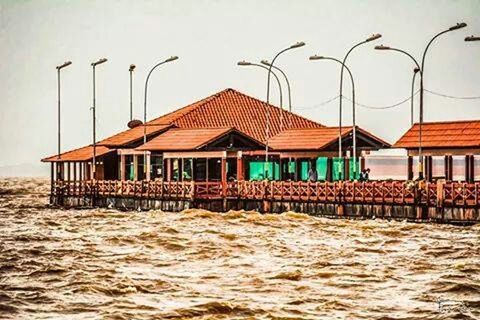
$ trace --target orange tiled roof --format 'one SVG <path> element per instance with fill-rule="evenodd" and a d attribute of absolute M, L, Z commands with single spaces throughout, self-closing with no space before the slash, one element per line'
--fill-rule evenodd
<path fill-rule="evenodd" d="M 281 109 L 272 105 L 267 105 L 265 102 L 229 88 L 178 110 L 160 117 L 149 122 L 149 124 L 166 123 L 171 123 L 181 128 L 208 128 L 233 127 L 253 138 L 261 142 L 265 142 L 266 111 L 268 107 L 270 114 L 270 138 L 280 132 L 281 114 Z M 283 123 L 284 129 L 291 118 L 291 128 L 319 128 L 325 126 L 284 110 L 283 113 L 284 118 Z"/>
<path fill-rule="evenodd" d="M 187 128 L 173 128 L 164 133 L 159 136 L 154 138 L 145 144 L 135 149 L 138 150 L 165 151 L 182 150 L 193 150 L 198 149 L 234 130 L 233 128 L 197 128 L 193 129 Z"/>
<path fill-rule="evenodd" d="M 72 161 L 87 161 L 93 158 L 93 146 L 89 145 L 84 147 L 62 153 L 58 159 L 56 155 L 40 160 L 43 162 Z M 116 149 L 111 149 L 104 146 L 96 146 L 96 156 L 101 156 L 113 151 Z"/>
<path fill-rule="evenodd" d="M 126 145 L 139 140 L 143 138 L 144 130 L 144 126 L 142 125 L 131 129 L 127 130 L 114 135 L 99 142 L 98 141 L 98 145 L 108 146 L 113 147 L 118 147 Z M 172 126 L 168 124 L 159 124 L 157 125 L 147 125 L 146 128 L 147 136 L 164 131 Z"/>
<path fill-rule="evenodd" d="M 338 141 L 339 127 L 324 127 L 322 128 L 292 129 L 284 131 L 269 140 L 269 146 L 275 150 L 319 150 L 324 148 L 333 143 Z M 357 126 L 357 135 L 362 134 L 367 136 L 385 146 L 388 147 L 391 145 Z M 342 127 L 342 137 L 345 137 L 352 133 L 354 127 Z"/>
<path fill-rule="evenodd" d="M 480 120 L 475 120 L 473 121 L 461 121 L 433 122 L 423 123 L 422 128 L 422 147 L 427 148 L 453 148 L 476 147 L 480 147 Z M 419 148 L 419 124 L 416 123 L 395 143 L 393 147 L 398 148 Z"/>

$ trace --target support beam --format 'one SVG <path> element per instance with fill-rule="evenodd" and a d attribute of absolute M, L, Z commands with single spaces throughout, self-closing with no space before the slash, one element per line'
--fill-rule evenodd
<path fill-rule="evenodd" d="M 348 181 L 349 179 L 350 181 L 350 157 L 345 157 L 344 160 L 344 169 L 343 171 L 345 175 L 344 176 L 344 180 Z"/>
<path fill-rule="evenodd" d="M 470 166 L 471 174 L 471 183 L 474 183 L 475 179 L 475 162 L 474 155 L 472 155 L 470 156 L 471 160 L 471 164 Z"/>
<path fill-rule="evenodd" d="M 125 156 L 126 155 L 122 154 L 120 156 L 120 179 L 121 181 L 125 181 L 126 179 L 126 169 Z"/>
<path fill-rule="evenodd" d="M 166 175 L 167 181 L 171 181 L 172 179 L 172 163 L 173 159 L 171 158 L 167 158 L 166 161 L 167 166 Z"/>
<path fill-rule="evenodd" d="M 206 176 L 205 174 L 206 178 L 205 179 L 207 183 L 209 180 L 209 158 L 206 158 Z"/>
<path fill-rule="evenodd" d="M 327 168 L 326 177 L 326 181 L 332 182 L 333 180 L 333 159 L 332 157 L 328 157 L 327 160 Z"/>
<path fill-rule="evenodd" d="M 432 164 L 433 166 L 432 156 L 426 156 L 424 157 L 425 165 L 425 177 L 426 181 L 432 181 Z"/>
<path fill-rule="evenodd" d="M 243 164 L 243 160 L 241 156 L 237 157 L 237 180 L 244 180 L 244 173 Z"/>
<path fill-rule="evenodd" d="M 73 181 L 77 181 L 77 162 L 73 162 Z"/>
<path fill-rule="evenodd" d="M 223 157 L 221 159 L 221 180 L 223 193 L 221 193 L 225 196 L 226 195 L 227 183 L 227 172 L 226 163 L 226 159 L 227 158 Z"/>
<path fill-rule="evenodd" d="M 145 174 L 145 178 L 148 182 L 150 180 L 151 176 L 151 156 L 150 154 L 146 154 L 145 156 L 146 158 L 145 165 L 146 163 L 146 168 L 144 168 Z"/>
<path fill-rule="evenodd" d="M 407 163 L 407 180 L 412 180 L 414 179 L 413 164 L 413 158 L 412 156 L 408 156 Z"/>
<path fill-rule="evenodd" d="M 138 179 L 138 157 L 137 155 L 133 155 L 133 159 L 134 175 L 134 179 L 132 180 L 137 181 Z"/>

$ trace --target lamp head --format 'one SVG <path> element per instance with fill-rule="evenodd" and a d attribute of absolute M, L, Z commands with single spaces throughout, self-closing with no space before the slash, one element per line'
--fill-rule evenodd
<path fill-rule="evenodd" d="M 449 28 L 449 31 L 457 30 L 463 28 L 467 26 L 467 24 L 463 22 L 459 23 L 457 23 L 457 24 Z"/>
<path fill-rule="evenodd" d="M 95 66 L 103 63 L 109 61 L 105 58 L 102 58 L 97 61 L 90 64 L 93 66 Z"/>
<path fill-rule="evenodd" d="M 60 70 L 61 69 L 72 64 L 72 63 L 71 61 L 67 61 L 65 62 L 61 65 L 56 67 L 56 69 Z"/>
<path fill-rule="evenodd" d="M 469 42 L 474 41 L 480 41 L 480 36 L 475 36 L 471 35 L 473 36 L 469 36 L 465 38 L 465 41 Z"/>
<path fill-rule="evenodd" d="M 365 40 L 367 41 L 365 42 L 368 42 L 376 40 L 382 37 L 382 35 L 380 34 L 374 34 Z"/>
<path fill-rule="evenodd" d="M 267 66 L 268 66 L 272 65 L 267 61 L 269 60 L 264 60 L 266 59 L 262 60 L 261 59 L 261 63 Z"/>
<path fill-rule="evenodd" d="M 312 56 L 311 57 L 310 55 L 309 60 L 321 60 L 326 58 L 324 56 L 314 55 Z"/>
<path fill-rule="evenodd" d="M 133 64 L 131 64 L 129 68 L 130 73 L 131 72 L 135 70 L 134 69 L 137 67 Z"/>
<path fill-rule="evenodd" d="M 249 66 L 253 64 L 250 62 L 248 62 L 244 60 L 237 62 L 237 65 L 242 66 Z"/>
<path fill-rule="evenodd" d="M 305 46 L 305 42 L 298 42 L 290 46 L 291 49 L 295 48 L 299 48 L 300 47 Z"/>
<path fill-rule="evenodd" d="M 174 61 L 178 59 L 178 56 L 171 56 L 171 57 L 165 60 L 165 62 L 169 62 Z"/>
<path fill-rule="evenodd" d="M 391 48 L 392 47 L 382 45 L 378 45 L 374 47 L 376 50 L 390 50 Z"/>

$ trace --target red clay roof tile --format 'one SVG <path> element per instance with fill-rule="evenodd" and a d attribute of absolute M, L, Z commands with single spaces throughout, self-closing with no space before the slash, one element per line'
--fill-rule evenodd
<path fill-rule="evenodd" d="M 270 137 L 274 136 L 280 132 L 281 124 L 281 117 L 282 113 L 281 109 L 272 105 L 268 105 L 262 101 L 244 94 L 233 89 L 227 89 L 173 112 L 148 122 L 149 124 L 166 123 L 171 123 L 181 128 L 206 128 L 233 127 L 259 141 L 265 142 L 266 111 L 269 111 L 270 127 L 269 125 Z M 286 128 L 289 122 L 291 122 L 290 128 L 319 128 L 325 126 L 284 110 L 283 113 L 283 128 Z"/>
<path fill-rule="evenodd" d="M 269 146 L 275 150 L 320 150 L 337 141 L 339 134 L 339 127 L 324 127 L 322 128 L 290 129 L 282 132 L 269 140 Z M 390 144 L 362 129 L 357 127 L 357 134 L 363 134 L 376 141 L 380 144 L 389 148 Z M 354 127 L 342 127 L 342 137 L 345 137 L 352 133 Z"/>
<path fill-rule="evenodd" d="M 431 122 L 423 123 L 422 128 L 422 147 L 427 148 L 455 148 L 476 147 L 480 147 L 480 120 L 468 120 L 464 121 Z M 411 149 L 419 147 L 419 124 L 416 123 L 395 143 L 393 147 Z"/>
<path fill-rule="evenodd" d="M 134 142 L 142 139 L 144 134 L 144 126 L 142 125 L 132 129 L 126 130 L 98 142 L 98 146 L 99 145 L 114 147 L 120 147 Z M 159 133 L 166 130 L 172 126 L 168 124 L 159 124 L 157 125 L 147 125 L 146 130 L 147 136 L 154 134 Z"/>
<path fill-rule="evenodd" d="M 198 128 L 194 129 L 188 128 L 173 128 L 155 138 L 154 138 L 136 149 L 137 150 L 163 151 L 182 150 L 195 150 L 223 136 L 233 130 L 233 128 Z"/>
<path fill-rule="evenodd" d="M 40 160 L 43 162 L 56 162 L 87 161 L 93 159 L 93 146 L 87 146 L 72 150 L 61 154 L 59 159 L 56 155 Z M 104 146 L 96 146 L 96 156 L 101 156 L 111 152 L 115 152 L 115 149 L 111 149 Z"/>

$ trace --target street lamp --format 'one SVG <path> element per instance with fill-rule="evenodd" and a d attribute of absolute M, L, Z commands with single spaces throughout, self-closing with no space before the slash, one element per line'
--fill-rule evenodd
<path fill-rule="evenodd" d="M 133 72 L 136 67 L 134 64 L 131 64 L 129 68 L 130 82 L 130 120 L 129 124 L 133 119 L 133 92 L 132 88 L 133 82 Z"/>
<path fill-rule="evenodd" d="M 349 70 L 348 66 L 341 61 L 335 58 L 315 55 L 309 58 L 309 60 L 331 60 L 336 62 L 343 66 L 342 67 L 346 69 L 350 77 L 351 82 L 352 86 L 352 109 L 353 131 L 353 149 L 354 169 L 353 174 L 355 180 L 355 178 L 357 173 L 356 170 L 357 166 L 356 165 L 356 157 L 357 153 L 356 142 L 356 117 L 355 90 L 355 86 L 353 76 L 350 69 Z"/>
<path fill-rule="evenodd" d="M 144 145 L 147 141 L 147 134 L 146 129 L 147 123 L 146 125 L 147 119 L 147 94 L 148 82 L 151 75 L 154 70 L 161 65 L 170 62 L 174 61 L 178 59 L 178 56 L 172 56 L 163 61 L 156 64 L 149 72 L 146 79 L 144 93 L 144 120 L 143 127 L 144 125 L 143 139 Z M 147 151 L 145 151 L 144 156 L 144 169 L 145 177 L 147 177 L 147 170 L 146 161 L 146 157 Z"/>
<path fill-rule="evenodd" d="M 419 179 L 424 179 L 423 168 L 422 140 L 423 113 L 424 107 L 424 77 L 425 61 L 426 55 L 430 46 L 436 38 L 443 34 L 463 28 L 467 26 L 467 24 L 462 22 L 455 25 L 435 35 L 428 43 L 423 53 L 421 66 L 417 61 L 412 55 L 407 52 L 403 50 L 386 46 L 376 46 L 375 49 L 380 50 L 389 50 L 396 51 L 402 53 L 406 55 L 413 60 L 419 70 L 420 74 L 420 97 L 419 120 Z"/>
<path fill-rule="evenodd" d="M 473 36 L 469 36 L 465 38 L 465 41 L 468 42 L 476 41 L 480 41 L 480 36 L 475 36 L 471 35 Z"/>
<path fill-rule="evenodd" d="M 95 74 L 96 66 L 108 61 L 107 60 L 106 58 L 102 58 L 97 61 L 92 63 L 91 64 L 91 65 L 93 69 L 93 105 L 92 109 L 93 139 L 93 147 L 92 168 L 92 179 L 95 180 L 96 178 L 96 91 Z"/>
<path fill-rule="evenodd" d="M 290 83 L 286 74 L 283 70 L 276 66 L 274 66 L 272 65 L 272 68 L 280 72 L 283 76 L 286 82 L 287 86 L 288 94 L 289 110 L 290 114 L 292 111 L 291 91 L 291 88 Z M 262 60 L 261 63 L 267 66 L 270 66 L 271 64 L 266 60 Z M 291 125 L 291 114 L 289 116 L 289 128 Z"/>
<path fill-rule="evenodd" d="M 283 122 L 283 95 L 282 90 L 281 83 L 277 75 L 272 71 L 272 73 L 274 76 L 277 82 L 279 89 L 279 100 L 281 112 L 281 123 L 280 125 L 282 130 Z M 263 65 L 249 62 L 242 60 L 244 61 L 240 61 L 236 64 L 239 66 L 253 66 L 262 68 L 268 71 L 269 71 L 269 68 L 268 68 Z"/>
<path fill-rule="evenodd" d="M 62 64 L 63 65 L 56 66 L 57 72 L 57 88 L 58 108 L 57 112 L 58 118 L 58 153 L 57 158 L 60 159 L 61 149 L 61 99 L 60 92 L 61 94 L 60 85 L 61 85 L 60 78 L 60 70 L 72 64 L 72 62 L 71 61 L 67 61 Z"/>
<path fill-rule="evenodd" d="M 356 44 L 348 50 L 342 62 L 340 77 L 339 110 L 339 159 L 342 159 L 342 110 L 343 90 L 343 75 L 346 61 L 350 53 L 356 48 L 364 44 L 378 39 L 383 36 L 380 34 L 374 34 L 366 39 Z M 340 179 L 342 179 L 342 169 L 340 166 L 339 173 Z"/>
<path fill-rule="evenodd" d="M 275 60 L 283 53 L 290 50 L 302 47 L 306 44 L 303 42 L 298 42 L 280 51 L 275 55 L 270 64 L 268 69 L 267 84 L 267 101 L 266 116 L 266 134 L 265 155 L 265 168 L 268 164 L 268 151 L 269 131 L 269 115 L 270 93 L 270 75 L 272 72 L 272 66 L 274 66 Z"/>

